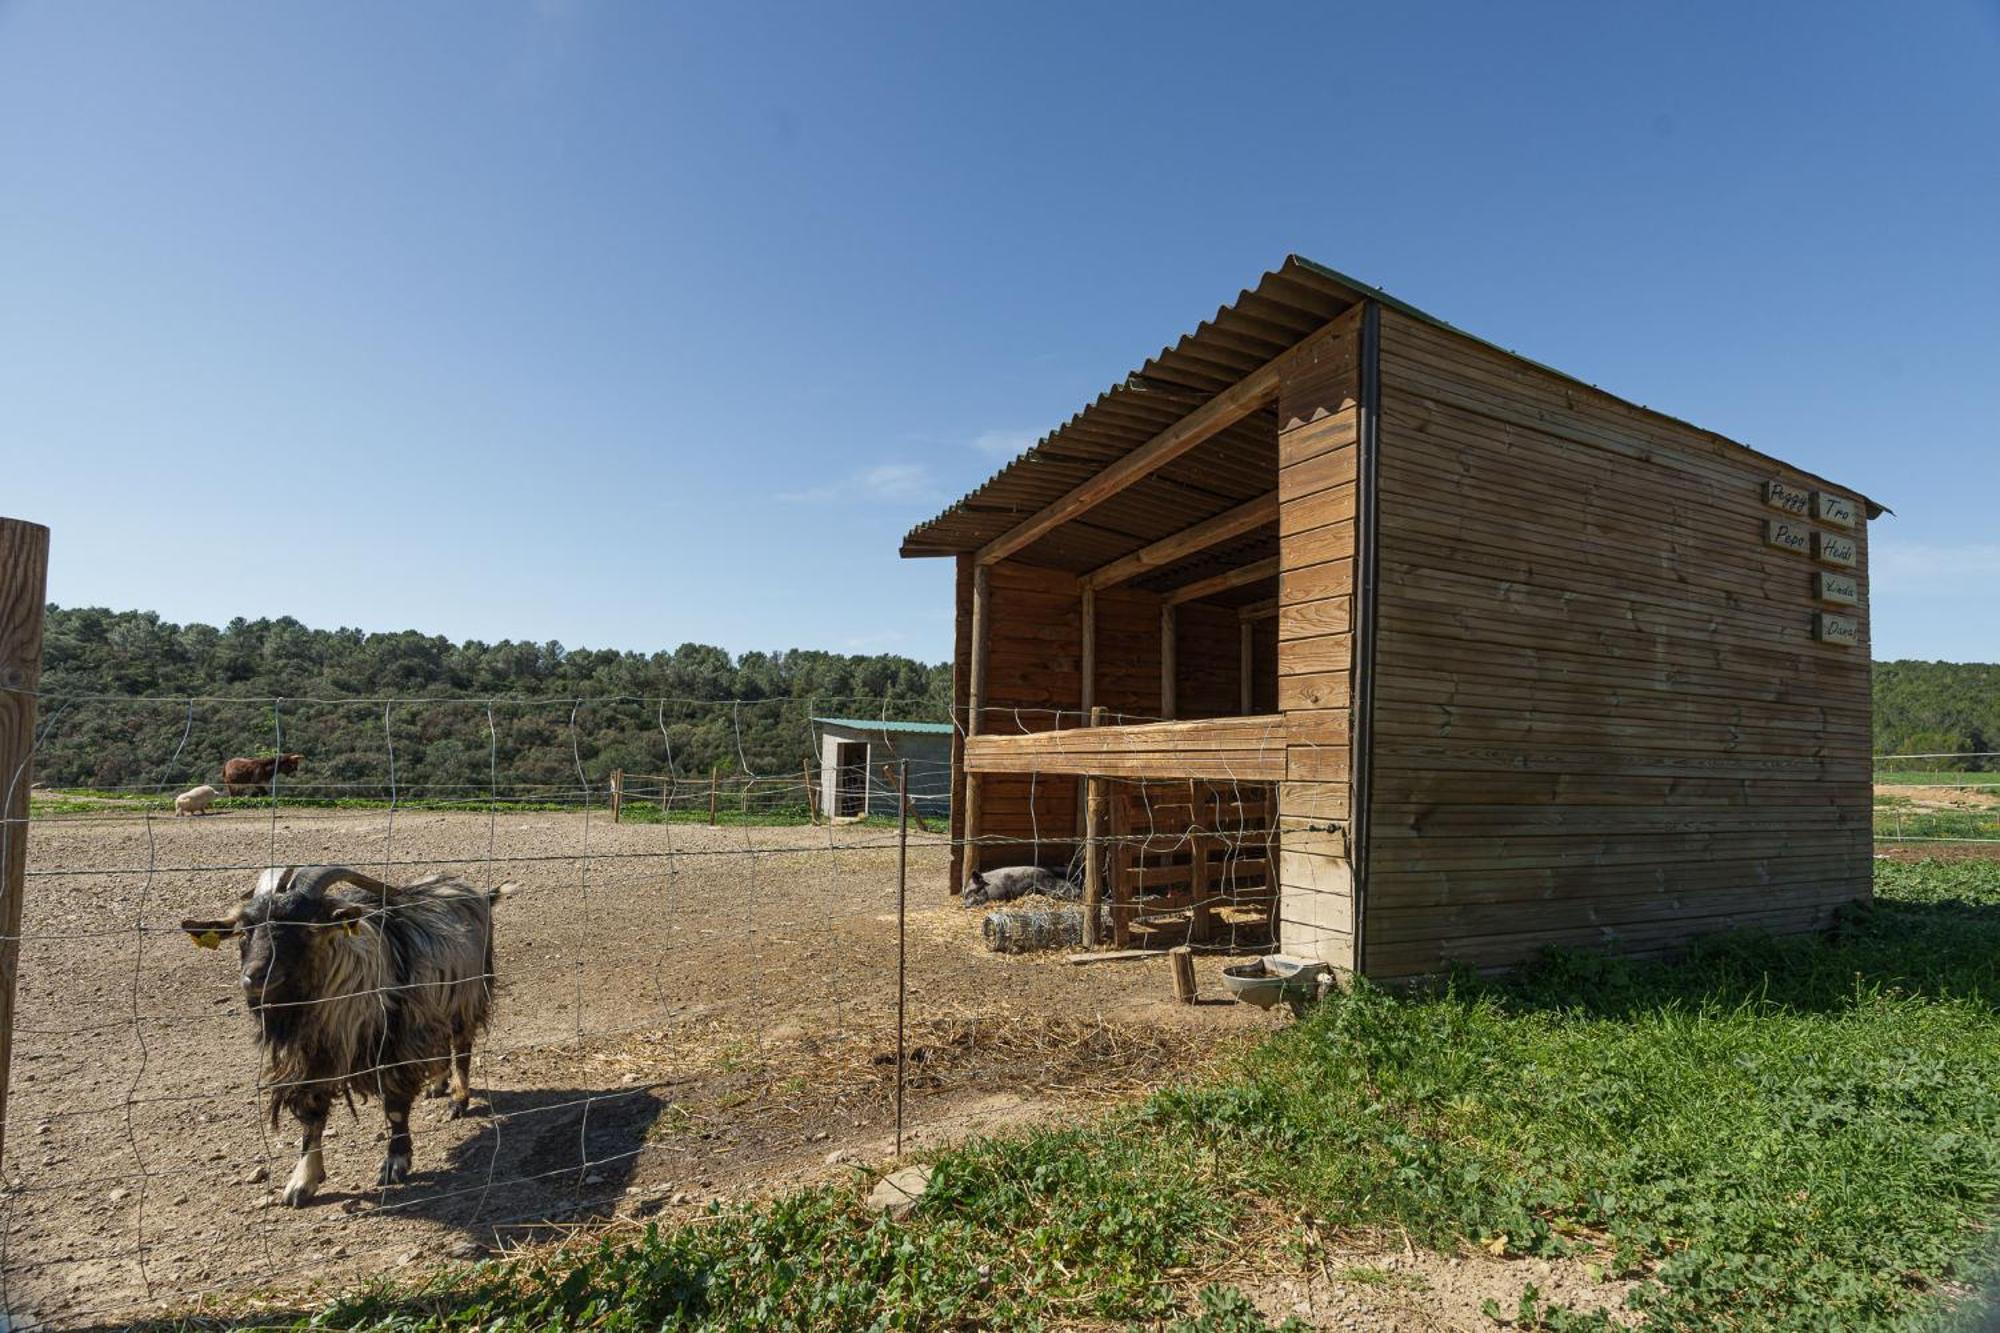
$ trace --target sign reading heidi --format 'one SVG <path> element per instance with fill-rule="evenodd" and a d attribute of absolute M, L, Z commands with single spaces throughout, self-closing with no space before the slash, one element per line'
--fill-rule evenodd
<path fill-rule="evenodd" d="M 1821 572 L 1814 574 L 1816 600 L 1855 607 L 1859 604 L 1859 586 L 1857 578 L 1851 575 Z"/>
<path fill-rule="evenodd" d="M 1802 517 L 1807 515 L 1811 506 L 1811 495 L 1806 491 L 1792 488 L 1777 480 L 1769 480 L 1764 486 L 1764 501 L 1767 506 Z"/>
<path fill-rule="evenodd" d="M 1813 496 L 1813 517 L 1821 522 L 1850 530 L 1856 525 L 1857 515 L 1853 500 L 1817 491 Z"/>
<path fill-rule="evenodd" d="M 1858 623 L 1854 618 L 1821 611 L 1816 616 L 1816 638 L 1822 642 L 1844 646 L 1856 646 L 1858 642 Z"/>
<path fill-rule="evenodd" d="M 1795 552 L 1804 553 L 1811 549 L 1811 531 L 1805 524 L 1787 519 L 1771 519 L 1767 521 L 1765 541 L 1768 545 Z"/>
<path fill-rule="evenodd" d="M 1814 555 L 1820 562 L 1852 568 L 1857 562 L 1857 547 L 1853 538 L 1837 534 L 1815 532 L 1813 536 Z"/>

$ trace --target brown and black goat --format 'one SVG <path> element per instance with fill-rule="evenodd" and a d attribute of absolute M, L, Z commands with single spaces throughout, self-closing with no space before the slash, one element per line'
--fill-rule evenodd
<path fill-rule="evenodd" d="M 267 869 L 236 909 L 224 918 L 183 920 L 182 928 L 201 946 L 215 949 L 226 937 L 239 940 L 241 983 L 264 1059 L 272 1125 L 289 1109 L 302 1125 L 301 1156 L 282 1194 L 286 1205 L 303 1206 L 326 1177 L 320 1139 L 335 1099 L 380 1097 L 388 1126 L 388 1146 L 377 1184 L 400 1184 L 411 1167 L 410 1109 L 420 1090 L 448 1091 L 454 1118 L 469 1109 L 471 1045 L 488 1021 L 494 980 L 492 906 L 514 886 L 487 891 L 445 876 L 432 876 L 398 888 L 341 865 Z"/>

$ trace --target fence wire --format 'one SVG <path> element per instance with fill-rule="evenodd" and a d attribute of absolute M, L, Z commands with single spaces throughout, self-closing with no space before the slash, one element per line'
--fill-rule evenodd
<path fill-rule="evenodd" d="M 74 698 L 41 699 L 0 1210 L 0 1297 L 19 1328 L 226 1308 L 667 1217 L 894 1160 L 904 1091 L 911 1147 L 1006 1122 L 1022 1108 L 1118 1096 L 1156 1084 L 1206 1058 L 1200 1030 L 1130 1018 L 1134 992 L 1167 999 L 1166 970 L 1064 967 L 1058 951 L 1083 939 L 1077 782 L 1026 777 L 1027 826 L 953 838 L 950 756 L 908 748 L 857 773 L 826 765 L 820 715 L 891 719 L 914 706 L 901 700 Z M 408 1179 L 378 1185 L 377 1170 L 396 1146 L 380 1097 L 405 1072 L 439 1073 L 438 1051 L 371 1048 L 353 1065 L 271 1071 L 259 1057 L 237 940 L 193 937 L 181 922 L 226 919 L 269 868 L 342 864 L 399 887 L 438 873 L 493 893 L 492 1023 L 470 1046 L 470 1114 L 453 1118 L 451 1096 L 415 1103 Z M 1272 947 L 1274 805 L 1266 783 L 1121 783 L 1103 828 L 1101 944 L 1149 953 L 1185 942 L 1217 955 Z M 280 1199 L 301 1158 L 301 1125 L 269 1105 L 282 1092 L 327 1094 L 334 1105 L 320 1149 L 326 1177 L 302 1208 Z M 439 985 L 390 973 L 357 989 L 330 987 L 290 1007 L 303 1023 L 358 995 L 383 1014 L 417 1012 Z M 1026 893 L 996 886 L 985 903 L 954 896 L 953 867 L 1041 865 Z M 343 927 L 317 922 L 303 938 L 372 940 L 406 907 L 387 902 Z M 981 732 L 1081 726 L 1082 714 L 1003 709 L 981 720 Z M 221 760 L 292 753 L 301 763 L 222 791 Z M 201 812 L 176 810 L 176 795 L 216 787 Z M 1014 956 L 1023 931 L 1058 952 Z M 122 744 L 119 772 L 90 756 Z M 898 864 L 907 867 L 908 916 L 900 911 Z M 905 855 L 899 789 L 911 797 Z"/>

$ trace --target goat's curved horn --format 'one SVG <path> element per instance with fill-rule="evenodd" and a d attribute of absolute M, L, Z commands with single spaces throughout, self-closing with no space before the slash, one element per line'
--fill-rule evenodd
<path fill-rule="evenodd" d="M 289 884 L 291 891 L 317 897 L 340 882 L 352 883 L 366 890 L 377 892 L 389 892 L 390 885 L 349 867 L 333 865 L 298 867 L 292 872 Z"/>

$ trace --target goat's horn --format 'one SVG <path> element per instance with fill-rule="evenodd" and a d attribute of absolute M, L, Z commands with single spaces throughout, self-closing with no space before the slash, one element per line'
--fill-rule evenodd
<path fill-rule="evenodd" d="M 341 882 L 352 883 L 364 889 L 376 892 L 387 892 L 391 886 L 352 868 L 334 865 L 301 867 L 294 871 L 290 880 L 290 890 L 316 897 Z"/>

